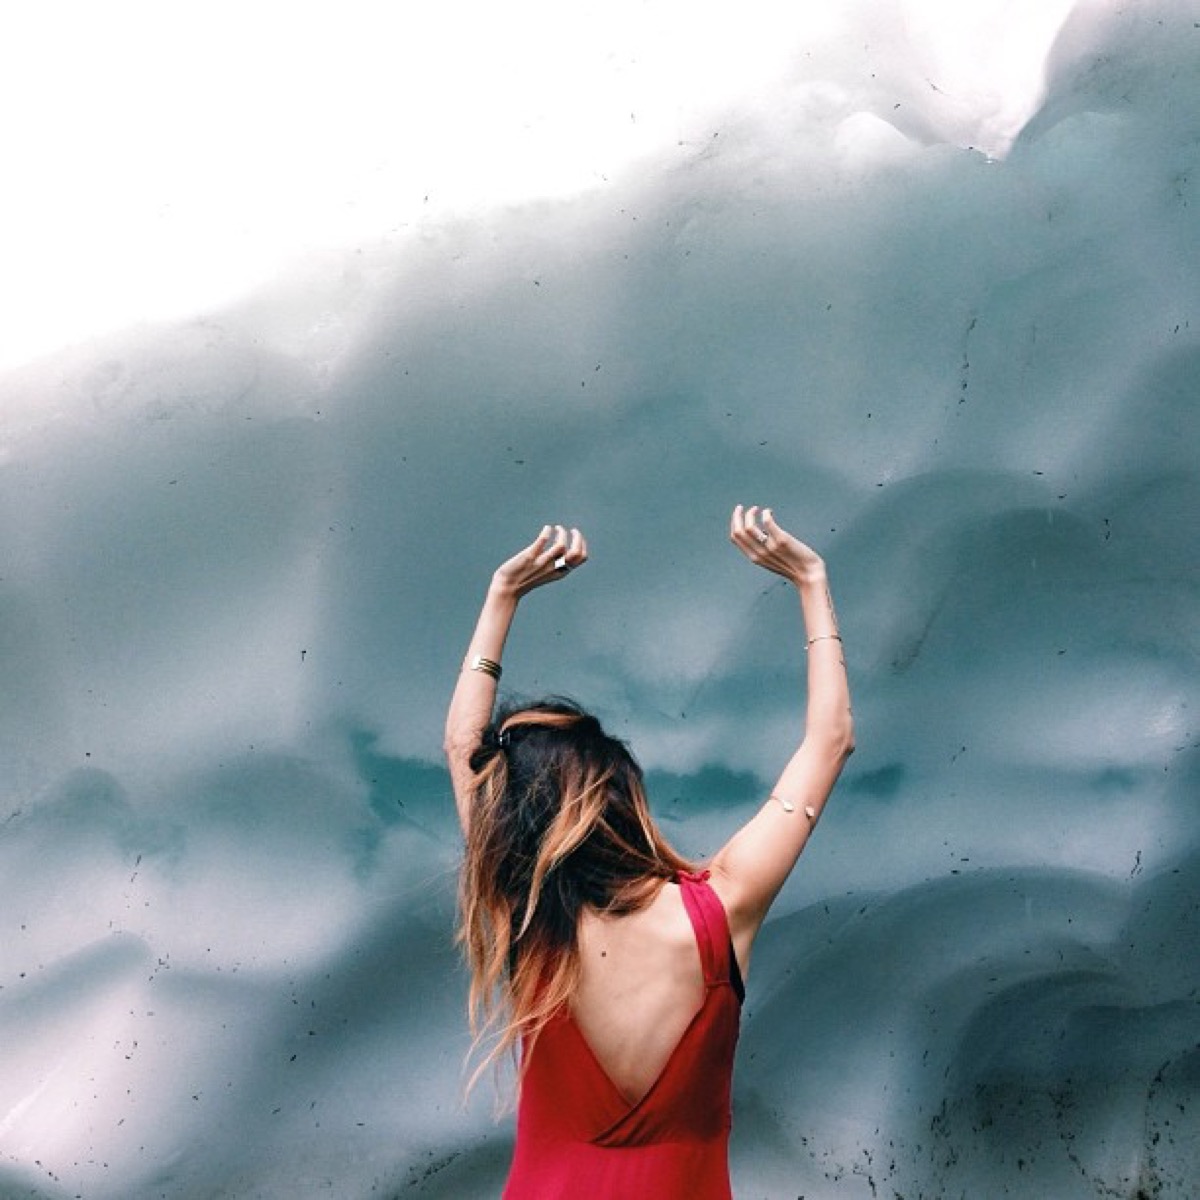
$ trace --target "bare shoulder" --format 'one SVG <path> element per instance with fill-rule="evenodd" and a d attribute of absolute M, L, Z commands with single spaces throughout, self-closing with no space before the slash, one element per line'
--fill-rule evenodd
<path fill-rule="evenodd" d="M 607 916 L 586 910 L 580 922 L 580 949 L 585 961 L 598 946 L 610 953 L 617 949 L 626 958 L 652 957 L 675 945 L 687 947 L 694 940 L 689 919 L 683 903 L 681 889 L 677 884 L 666 882 L 650 902 L 635 912 L 617 917 Z"/>

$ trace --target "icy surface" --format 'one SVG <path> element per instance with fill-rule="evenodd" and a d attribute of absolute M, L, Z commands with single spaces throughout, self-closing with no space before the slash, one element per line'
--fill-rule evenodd
<path fill-rule="evenodd" d="M 1143 3 L 926 7 L 847 4 L 828 25 L 732 40 L 727 53 L 763 57 L 762 83 L 725 107 L 680 103 L 678 137 L 638 143 L 636 161 L 541 199 L 442 207 L 387 232 L 295 256 L 250 294 L 190 316 L 109 327 L 8 367 L 0 388 L 0 1198 L 494 1197 L 512 1140 L 484 1090 L 463 1108 L 464 985 L 451 942 L 457 839 L 438 753 L 442 709 L 494 559 L 555 518 L 587 527 L 594 561 L 566 586 L 532 596 L 510 645 L 505 682 L 522 692 L 563 691 L 595 706 L 651 769 L 652 799 L 672 837 L 691 853 L 710 852 L 762 796 L 798 734 L 799 641 L 794 601 L 742 563 L 723 540 L 730 505 L 765 500 L 828 556 L 857 700 L 860 752 L 755 952 L 737 1079 L 733 1171 L 738 1198 L 1193 1197 L 1200 1188 L 1200 676 L 1200 7 Z M 1003 12 L 1030 25 L 1020 55 Z"/>

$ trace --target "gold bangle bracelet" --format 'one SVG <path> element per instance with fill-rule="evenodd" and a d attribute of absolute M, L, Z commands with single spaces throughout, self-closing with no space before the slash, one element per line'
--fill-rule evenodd
<path fill-rule="evenodd" d="M 475 655 L 470 664 L 470 668 L 488 675 L 495 680 L 499 681 L 502 674 L 501 663 L 481 655 Z"/>
<path fill-rule="evenodd" d="M 829 634 L 818 635 L 807 640 L 805 646 L 806 651 L 815 643 L 822 640 L 837 640 L 840 644 L 843 640 L 840 634 L 834 633 Z"/>
<path fill-rule="evenodd" d="M 772 793 L 769 798 L 778 801 L 784 811 L 790 813 L 795 812 L 795 807 L 794 803 L 779 795 Z M 814 806 L 806 804 L 803 809 L 804 814 L 810 822 L 815 822 L 816 814 Z"/>

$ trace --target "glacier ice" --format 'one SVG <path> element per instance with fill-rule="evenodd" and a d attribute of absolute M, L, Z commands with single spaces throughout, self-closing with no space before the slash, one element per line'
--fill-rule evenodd
<path fill-rule="evenodd" d="M 512 1137 L 482 1091 L 463 1107 L 464 986 L 451 941 L 457 839 L 438 753 L 442 708 L 493 560 L 549 518 L 586 527 L 594 559 L 570 587 L 532 598 L 508 652 L 506 681 L 524 693 L 566 692 L 596 706 L 642 757 L 667 831 L 690 853 L 707 853 L 759 799 L 798 733 L 798 628 L 786 594 L 753 578 L 723 543 L 731 503 L 765 500 L 828 556 L 847 640 L 861 748 L 755 952 L 736 1086 L 733 1176 L 739 1197 L 1189 1196 L 1200 1178 L 1200 760 L 1197 756 L 1200 317 L 1200 14 L 1189 3 L 1075 4 L 1049 47 L 1043 91 L 1027 111 L 942 91 L 924 74 L 950 49 L 866 4 L 846 6 L 846 27 L 696 137 L 579 192 L 420 221 L 404 232 L 310 255 L 252 293 L 199 314 L 96 331 L 0 375 L 0 1196 L 16 1198 L 494 1196 Z"/>

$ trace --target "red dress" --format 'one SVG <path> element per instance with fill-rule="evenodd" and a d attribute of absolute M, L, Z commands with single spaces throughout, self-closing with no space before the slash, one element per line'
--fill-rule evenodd
<path fill-rule="evenodd" d="M 516 1149 L 503 1200 L 649 1200 L 730 1200 L 728 1141 L 731 1119 L 731 1080 L 742 998 L 741 980 L 733 954 L 725 911 L 704 874 L 679 876 L 684 903 L 695 932 L 706 988 L 704 1001 L 645 1097 L 632 1106 L 607 1076 L 569 1012 L 554 1018 L 539 1035 L 523 1081 L 518 1109 Z"/>

